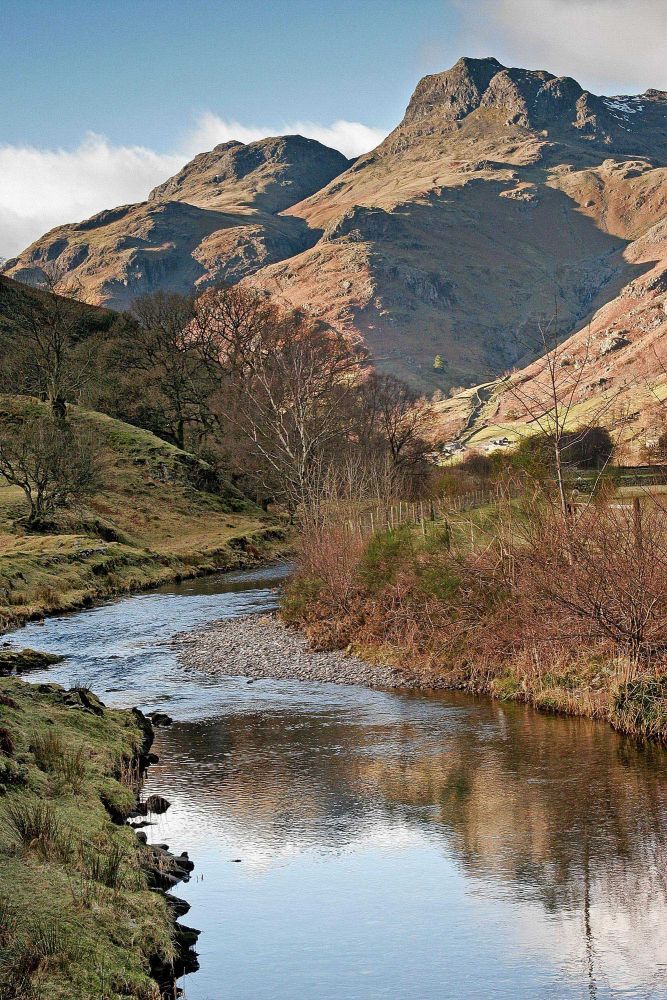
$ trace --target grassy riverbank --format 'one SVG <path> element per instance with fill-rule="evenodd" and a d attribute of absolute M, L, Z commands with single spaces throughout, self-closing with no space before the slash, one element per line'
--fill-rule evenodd
<path fill-rule="evenodd" d="M 448 524 L 434 524 L 425 529 L 405 527 L 363 539 L 332 527 L 304 539 L 298 570 L 286 591 L 281 614 L 287 622 L 303 627 L 317 649 L 346 649 L 367 660 L 391 665 L 426 688 L 451 688 L 529 703 L 539 709 L 607 720 L 620 731 L 649 738 L 667 739 L 667 666 L 664 655 L 665 610 L 663 561 L 664 519 L 661 510 L 642 509 L 641 546 L 632 516 L 615 503 L 590 508 L 563 545 L 557 525 L 543 505 L 538 511 L 513 500 L 510 506 L 494 506 L 449 518 Z"/>
<path fill-rule="evenodd" d="M 149 1000 L 160 997 L 158 988 L 150 975 L 151 960 L 169 961 L 174 956 L 173 923 L 164 897 L 149 889 L 146 875 L 142 869 L 142 848 L 130 827 L 115 822 L 134 808 L 136 767 L 145 733 L 132 712 L 106 709 L 89 693 L 66 692 L 54 685 L 34 687 L 13 678 L 0 679 L 0 996 L 4 1000 L 98 1000 L 129 996 Z"/>
<path fill-rule="evenodd" d="M 28 529 L 26 501 L 18 488 L 0 484 L 0 631 L 42 614 L 85 606 L 106 595 L 148 587 L 177 578 L 248 565 L 279 548 L 283 529 L 240 494 L 230 483 L 216 479 L 210 466 L 146 431 L 95 412 L 70 408 L 70 421 L 86 427 L 96 437 L 103 460 L 104 489 L 76 509 L 65 512 L 37 531 Z M 37 412 L 44 406 L 28 397 L 0 397 L 0 415 Z"/>

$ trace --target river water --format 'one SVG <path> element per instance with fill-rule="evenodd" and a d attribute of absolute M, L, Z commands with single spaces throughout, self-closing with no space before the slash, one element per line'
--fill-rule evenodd
<path fill-rule="evenodd" d="M 149 770 L 148 789 L 166 796 L 173 806 L 149 831 L 149 840 L 167 842 L 177 853 L 186 848 L 197 865 L 191 881 L 177 890 L 193 907 L 184 922 L 200 929 L 200 970 L 180 981 L 188 1000 L 427 1000 L 667 998 L 667 753 L 655 747 L 643 749 L 600 724 L 541 715 L 526 708 L 454 695 L 401 695 L 327 684 L 208 678 L 180 667 L 169 642 L 173 634 L 213 620 L 273 608 L 281 573 L 275 568 L 192 581 L 29 626 L 9 637 L 12 643 L 68 654 L 67 662 L 31 679 L 88 684 L 109 704 L 167 710 L 176 724 L 159 732 L 155 749 L 162 760 Z"/>

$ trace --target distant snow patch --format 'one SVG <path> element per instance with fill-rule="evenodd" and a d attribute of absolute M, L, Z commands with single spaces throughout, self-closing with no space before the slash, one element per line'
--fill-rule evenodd
<path fill-rule="evenodd" d="M 604 103 L 610 110 L 622 112 L 624 115 L 637 113 L 643 111 L 643 105 L 637 103 L 640 98 L 634 97 L 622 97 L 618 98 L 603 99 Z"/>

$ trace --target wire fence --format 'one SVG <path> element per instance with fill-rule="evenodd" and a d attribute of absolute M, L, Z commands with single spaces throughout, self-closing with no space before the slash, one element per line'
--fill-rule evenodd
<path fill-rule="evenodd" d="M 521 491 L 505 484 L 485 489 L 479 489 L 460 494 L 419 501 L 400 501 L 393 504 L 377 505 L 366 509 L 355 517 L 345 521 L 346 529 L 363 537 L 382 531 L 392 530 L 405 525 L 420 525 L 424 534 L 427 524 L 446 520 L 453 515 L 498 503 L 502 499 L 519 496 Z M 630 470 L 628 475 L 617 477 L 617 485 L 655 486 L 667 483 L 667 470 L 661 469 L 649 475 L 644 469 Z M 572 510 L 590 504 L 591 497 L 585 498 L 578 495 L 578 483 L 575 483 L 568 505 Z M 621 507 L 638 507 L 638 499 L 629 499 L 626 503 L 621 498 L 612 506 Z"/>
<path fill-rule="evenodd" d="M 393 530 L 405 525 L 420 525 L 425 533 L 427 523 L 445 520 L 454 514 L 497 503 L 503 492 L 499 488 L 480 489 L 457 495 L 418 501 L 403 501 L 390 505 L 380 505 L 367 509 L 357 517 L 347 521 L 346 526 L 349 531 L 364 536 L 380 531 Z"/>

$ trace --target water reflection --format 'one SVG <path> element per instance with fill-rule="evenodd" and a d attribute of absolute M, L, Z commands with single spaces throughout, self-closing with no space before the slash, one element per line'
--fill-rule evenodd
<path fill-rule="evenodd" d="M 205 882 L 186 887 L 193 904 L 192 922 L 203 926 L 202 972 L 186 983 L 188 997 L 570 997 L 667 997 L 666 855 L 667 819 L 662 750 L 642 751 L 600 725 L 541 716 L 517 706 L 504 707 L 462 698 L 408 698 L 315 685 L 295 693 L 297 708 L 284 705 L 287 684 L 266 684 L 260 701 L 237 704 L 231 689 L 228 710 L 217 720 L 181 725 L 161 736 L 163 757 L 150 782 L 172 796 L 174 805 L 155 835 L 191 845 Z M 288 948 L 277 906 L 289 913 L 289 939 L 308 955 L 318 954 L 317 968 L 305 974 L 298 955 L 281 971 L 258 973 L 252 955 L 276 963 L 275 941 Z M 303 894 L 323 891 L 333 924 L 322 939 L 322 915 Z M 227 912 L 220 928 L 209 918 L 220 906 Z M 214 992 L 221 977 L 231 978 L 229 991 Z M 271 940 L 256 939 L 260 924 Z M 349 947 L 356 957 L 348 970 Z"/>
<path fill-rule="evenodd" d="M 201 970 L 183 981 L 189 1000 L 427 1000 L 667 998 L 666 839 L 665 751 L 640 748 L 602 726 L 462 697 L 401 696 L 322 684 L 214 679 L 181 668 L 169 640 L 176 633 L 221 618 L 274 607 L 282 568 L 188 582 L 21 629 L 9 641 L 67 654 L 67 662 L 31 679 L 89 683 L 109 704 L 166 707 L 178 723 L 159 735 L 160 764 L 150 770 L 149 789 L 167 795 L 174 805 L 150 831 L 150 837 L 190 851 L 197 864 L 195 878 L 181 890 L 193 904 L 187 920 L 201 929 Z"/>

